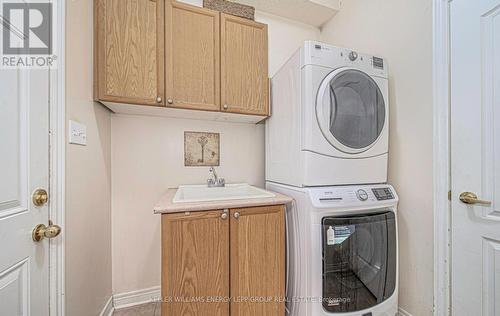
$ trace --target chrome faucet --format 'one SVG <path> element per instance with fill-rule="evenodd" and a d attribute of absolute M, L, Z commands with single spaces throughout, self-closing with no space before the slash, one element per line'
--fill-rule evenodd
<path fill-rule="evenodd" d="M 212 176 L 212 178 L 207 179 L 207 183 L 208 187 L 224 187 L 225 185 L 225 179 L 223 178 L 218 178 L 215 168 L 216 167 L 211 166 L 209 170 Z"/>

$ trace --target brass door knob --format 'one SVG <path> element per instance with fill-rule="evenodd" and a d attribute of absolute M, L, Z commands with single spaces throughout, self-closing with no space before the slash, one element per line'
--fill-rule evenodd
<path fill-rule="evenodd" d="M 490 201 L 478 199 L 478 197 L 475 193 L 469 192 L 462 192 L 459 197 L 460 201 L 466 204 L 472 205 L 479 204 L 486 206 L 489 206 L 493 203 Z"/>
<path fill-rule="evenodd" d="M 45 205 L 48 201 L 48 194 L 46 190 L 44 189 L 36 189 L 32 195 L 32 201 L 34 205 L 39 207 Z"/>
<path fill-rule="evenodd" d="M 49 221 L 49 226 L 45 226 L 44 224 L 40 224 L 35 227 L 32 233 L 32 235 L 33 241 L 38 242 L 45 238 L 51 239 L 57 236 L 61 233 L 61 227 L 52 223 L 52 221 Z"/>

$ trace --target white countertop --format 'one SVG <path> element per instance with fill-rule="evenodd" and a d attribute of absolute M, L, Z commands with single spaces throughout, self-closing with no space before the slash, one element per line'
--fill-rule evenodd
<path fill-rule="evenodd" d="M 168 190 L 160 199 L 153 209 L 155 214 L 164 214 L 191 211 L 200 211 L 224 209 L 274 205 L 279 205 L 291 203 L 293 199 L 287 196 L 273 191 L 266 190 L 276 195 L 274 197 L 264 198 L 255 198 L 232 200 L 208 201 L 181 203 L 173 203 L 173 198 L 177 192 L 177 188 L 168 189 Z"/>

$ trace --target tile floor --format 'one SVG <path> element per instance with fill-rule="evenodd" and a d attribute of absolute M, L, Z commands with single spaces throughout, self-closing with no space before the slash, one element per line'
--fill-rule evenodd
<path fill-rule="evenodd" d="M 113 314 L 113 316 L 160 316 L 161 312 L 160 303 L 147 303 L 149 304 L 145 304 L 137 306 L 115 310 Z"/>

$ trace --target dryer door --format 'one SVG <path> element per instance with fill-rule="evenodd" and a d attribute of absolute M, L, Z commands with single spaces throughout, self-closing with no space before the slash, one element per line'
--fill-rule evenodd
<path fill-rule="evenodd" d="M 344 67 L 331 72 L 323 81 L 318 91 L 316 103 L 316 114 L 319 126 L 323 135 L 329 143 L 342 152 L 352 154 L 364 152 L 373 146 L 381 136 L 386 120 L 386 106 L 382 92 L 374 79 L 365 73 L 357 69 Z"/>

